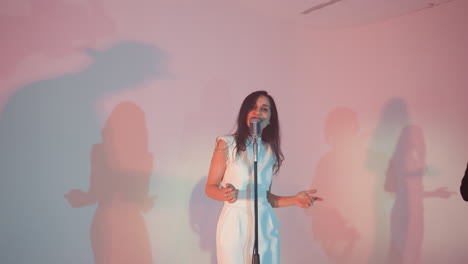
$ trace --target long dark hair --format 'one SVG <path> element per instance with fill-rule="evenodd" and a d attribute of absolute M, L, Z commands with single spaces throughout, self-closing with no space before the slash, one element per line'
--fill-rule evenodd
<path fill-rule="evenodd" d="M 280 146 L 280 133 L 278 113 L 274 98 L 265 91 L 257 91 L 248 95 L 244 100 L 239 111 L 237 122 L 237 129 L 233 135 L 236 142 L 236 147 L 238 151 L 246 151 L 246 143 L 250 133 L 247 123 L 247 119 L 248 113 L 256 107 L 257 99 L 261 96 L 267 97 L 270 102 L 271 110 L 270 124 L 262 130 L 262 142 L 266 143 L 270 145 L 275 156 L 276 160 L 273 170 L 274 174 L 277 174 L 284 159 Z"/>

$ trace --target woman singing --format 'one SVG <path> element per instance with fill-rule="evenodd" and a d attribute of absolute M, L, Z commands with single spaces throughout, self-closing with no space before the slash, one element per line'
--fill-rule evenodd
<path fill-rule="evenodd" d="M 280 262 L 280 247 L 278 221 L 271 207 L 297 206 L 303 208 L 308 208 L 317 200 L 322 200 L 312 195 L 316 190 L 301 191 L 294 196 L 280 196 L 270 193 L 273 174 L 277 174 L 284 158 L 281 151 L 278 112 L 273 98 L 266 91 L 256 91 L 247 96 L 242 103 L 237 120 L 237 129 L 234 135 L 218 137 L 212 159 L 205 191 L 210 198 L 224 202 L 224 206 L 218 221 L 216 242 L 218 264 L 227 264 L 252 263 L 252 254 L 254 243 L 254 191 L 253 146 L 249 128 L 251 118 L 257 118 L 261 119 L 258 143 L 258 237 L 259 242 L 258 251 L 262 264 L 276 264 Z"/>

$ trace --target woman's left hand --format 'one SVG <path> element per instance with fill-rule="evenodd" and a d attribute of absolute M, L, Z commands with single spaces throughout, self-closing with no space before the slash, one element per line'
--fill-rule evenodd
<path fill-rule="evenodd" d="M 302 191 L 296 194 L 295 199 L 295 204 L 299 207 L 304 208 L 308 208 L 313 205 L 313 204 L 316 200 L 320 201 L 324 200 L 321 198 L 316 196 L 312 196 L 318 191 L 314 189 L 315 190 L 310 190 Z"/>

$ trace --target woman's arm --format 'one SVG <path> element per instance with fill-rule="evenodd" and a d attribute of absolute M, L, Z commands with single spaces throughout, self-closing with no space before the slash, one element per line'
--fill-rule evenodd
<path fill-rule="evenodd" d="M 317 190 L 308 190 L 306 191 L 302 191 L 298 193 L 294 196 L 280 196 L 272 194 L 269 190 L 267 193 L 267 198 L 272 207 L 275 208 L 283 207 L 288 206 L 292 206 L 294 205 L 303 208 L 307 208 L 313 205 L 314 201 L 319 200 L 319 201 L 323 200 L 322 198 L 311 195 L 317 192 L 315 191 Z"/>
<path fill-rule="evenodd" d="M 223 140 L 218 140 L 217 144 L 212 157 L 210 168 L 207 181 L 205 188 L 205 192 L 207 196 L 215 200 L 222 201 L 227 201 L 230 203 L 234 203 L 237 199 L 237 194 L 238 192 L 233 185 L 227 183 L 227 188 L 220 186 L 222 180 L 226 169 L 227 157 L 227 143 Z"/>

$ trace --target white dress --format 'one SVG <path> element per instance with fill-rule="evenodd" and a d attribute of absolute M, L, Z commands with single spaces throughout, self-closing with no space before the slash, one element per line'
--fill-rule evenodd
<path fill-rule="evenodd" d="M 218 264 L 251 264 L 255 233 L 254 196 L 254 180 L 253 145 L 248 141 L 246 145 L 246 151 L 240 151 L 239 155 L 236 154 L 235 141 L 234 137 L 230 136 L 216 138 L 226 142 L 228 147 L 227 154 L 227 167 L 221 185 L 226 188 L 226 184 L 231 184 L 239 191 L 237 200 L 233 203 L 224 202 L 224 206 L 221 213 L 218 221 L 216 243 Z M 271 147 L 263 145 L 259 138 L 258 164 L 257 162 L 258 180 L 258 225 L 259 229 L 258 240 L 258 248 L 261 264 L 278 264 L 280 261 L 280 242 L 277 218 L 267 200 L 266 193 L 270 186 L 273 175 L 273 167 L 275 160 Z"/>

